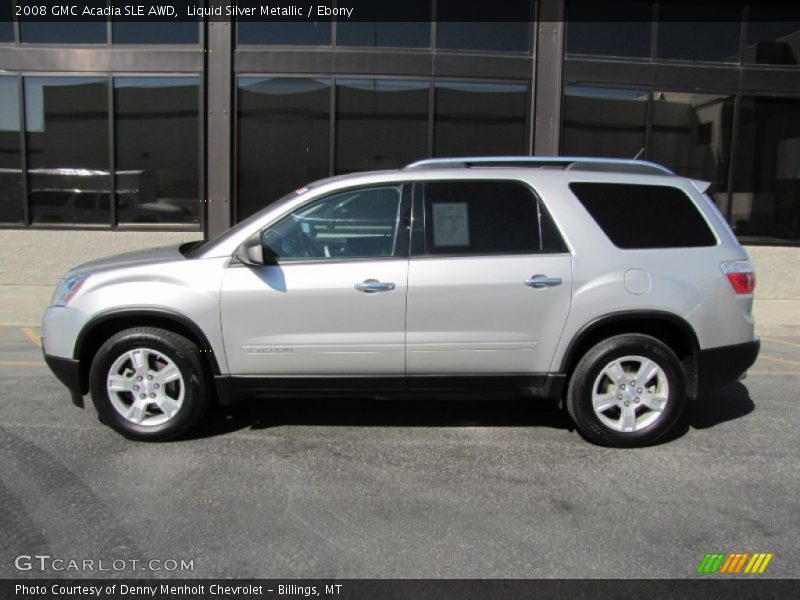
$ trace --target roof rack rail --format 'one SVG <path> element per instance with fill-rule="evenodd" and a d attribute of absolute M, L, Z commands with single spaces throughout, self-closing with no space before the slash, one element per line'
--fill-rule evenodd
<path fill-rule="evenodd" d="M 550 156 L 544 157 L 528 156 L 502 156 L 498 157 L 478 157 L 438 158 L 421 160 L 407 165 L 404 169 L 452 168 L 497 167 L 559 168 L 566 170 L 617 172 L 641 174 L 674 175 L 674 172 L 660 164 L 642 160 L 609 158 Z"/>

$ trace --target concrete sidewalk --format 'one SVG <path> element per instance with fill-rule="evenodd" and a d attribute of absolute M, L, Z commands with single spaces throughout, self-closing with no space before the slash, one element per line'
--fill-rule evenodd
<path fill-rule="evenodd" d="M 17 325 L 37 326 L 41 324 L 42 315 L 53 293 L 53 286 L 25 285 L 0 285 L 0 326 Z M 800 300 L 772 299 L 764 299 L 757 296 L 754 308 L 758 334 L 769 336 L 800 336 Z"/>

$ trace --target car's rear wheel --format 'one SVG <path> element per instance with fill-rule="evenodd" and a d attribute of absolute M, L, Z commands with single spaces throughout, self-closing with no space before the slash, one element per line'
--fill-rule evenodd
<path fill-rule="evenodd" d="M 673 351 L 661 341 L 650 336 L 638 334 L 623 334 L 606 339 L 588 350 L 579 361 L 571 376 L 567 392 L 567 409 L 580 431 L 588 440 L 602 445 L 622 447 L 642 446 L 654 443 L 676 425 L 685 407 L 686 401 L 685 375 L 681 363 Z"/>
<path fill-rule="evenodd" d="M 90 369 L 90 385 L 93 402 L 102 421 L 129 438 L 148 441 L 164 441 L 184 434 L 196 424 L 207 410 L 209 402 L 206 373 L 197 346 L 185 337 L 163 329 L 142 327 L 125 330 L 116 334 L 103 344 L 95 356 Z"/>

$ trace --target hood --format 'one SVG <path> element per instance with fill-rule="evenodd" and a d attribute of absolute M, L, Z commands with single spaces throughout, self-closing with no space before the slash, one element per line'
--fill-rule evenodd
<path fill-rule="evenodd" d="M 183 244 L 173 245 L 123 253 L 82 264 L 70 270 L 64 277 L 70 276 L 95 273 L 101 271 L 151 264 L 158 264 L 186 259 L 179 249 Z"/>

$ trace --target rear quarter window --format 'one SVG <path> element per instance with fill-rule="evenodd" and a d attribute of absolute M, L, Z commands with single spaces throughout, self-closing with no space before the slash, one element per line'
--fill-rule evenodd
<path fill-rule="evenodd" d="M 613 244 L 622 249 L 680 248 L 716 246 L 717 239 L 695 204 L 687 194 L 678 188 L 669 186 L 584 182 L 573 182 L 568 186 Z"/>

